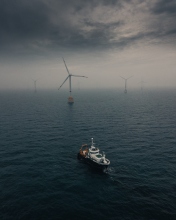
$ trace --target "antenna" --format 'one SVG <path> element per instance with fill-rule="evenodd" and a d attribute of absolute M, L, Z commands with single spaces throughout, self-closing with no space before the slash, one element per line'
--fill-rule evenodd
<path fill-rule="evenodd" d="M 73 104 L 74 103 L 73 98 L 71 95 L 72 90 L 71 89 L 71 79 L 72 75 L 74 77 L 81 77 L 88 78 L 88 77 L 80 75 L 74 75 L 69 72 L 68 68 L 64 59 L 65 58 L 62 58 L 65 65 L 65 67 L 67 71 L 68 75 L 64 81 L 58 89 L 59 90 L 67 80 L 68 78 L 69 80 L 69 91 L 70 95 L 68 99 L 68 103 L 71 104 Z"/>
<path fill-rule="evenodd" d="M 125 88 L 124 93 L 127 93 L 127 80 L 131 78 L 132 77 L 134 76 L 127 77 L 129 78 L 125 78 L 121 76 L 119 76 L 125 80 Z"/>
<path fill-rule="evenodd" d="M 92 146 L 93 148 L 95 143 L 93 142 L 93 138 L 91 138 L 92 142 Z"/>

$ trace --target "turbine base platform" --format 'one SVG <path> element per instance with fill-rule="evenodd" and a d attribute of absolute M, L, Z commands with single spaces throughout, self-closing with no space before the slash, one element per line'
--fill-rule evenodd
<path fill-rule="evenodd" d="M 68 104 L 73 104 L 74 102 L 74 100 L 72 96 L 71 96 L 69 97 L 68 98 Z"/>

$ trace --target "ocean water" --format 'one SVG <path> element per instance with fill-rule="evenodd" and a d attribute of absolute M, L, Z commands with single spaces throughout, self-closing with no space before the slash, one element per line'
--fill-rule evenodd
<path fill-rule="evenodd" d="M 168 219 L 176 219 L 176 90 L 128 91 L 127 95 L 120 90 L 93 90 L 87 91 L 81 90 L 73 92 L 75 103 L 71 106 L 67 104 L 68 91 L 39 91 L 35 94 L 31 91 L 1 91 L 0 96 L 0 220 L 13 219 L 67 219 L 71 220 L 78 219 L 90 220 L 98 219 L 105 220 L 148 219 L 153 220 Z M 81 145 L 85 143 L 90 144 L 92 136 L 98 148 L 106 153 L 106 157 L 111 161 L 108 172 L 101 172 L 77 160 L 77 154 Z"/>

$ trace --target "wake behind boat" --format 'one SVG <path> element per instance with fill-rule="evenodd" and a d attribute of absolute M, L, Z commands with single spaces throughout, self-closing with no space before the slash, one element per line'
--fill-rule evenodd
<path fill-rule="evenodd" d="M 103 170 L 107 169 L 110 163 L 110 162 L 105 156 L 104 151 L 101 155 L 99 148 L 95 147 L 95 145 L 93 141 L 93 138 L 91 138 L 92 141 L 91 146 L 89 149 L 87 144 L 82 145 L 78 154 L 78 159 L 81 159 L 90 164 L 95 166 L 95 167 L 99 168 Z"/>

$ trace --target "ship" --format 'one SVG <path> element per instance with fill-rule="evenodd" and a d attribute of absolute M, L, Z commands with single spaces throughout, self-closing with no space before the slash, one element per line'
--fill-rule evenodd
<path fill-rule="evenodd" d="M 107 170 L 107 169 L 110 164 L 110 160 L 107 159 L 104 152 L 100 153 L 100 152 L 99 148 L 95 147 L 95 144 L 92 137 L 91 140 L 91 147 L 89 148 L 87 144 L 83 144 L 80 149 L 78 153 L 77 157 L 79 160 L 83 160 L 87 163 L 94 166 L 95 167 L 102 170 Z"/>

